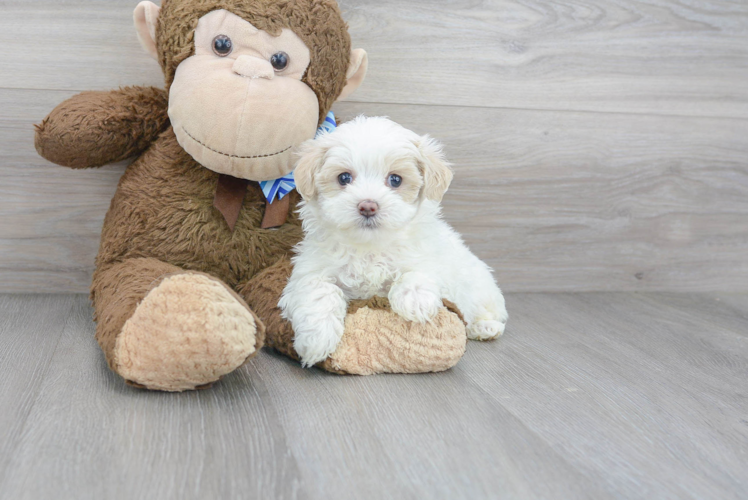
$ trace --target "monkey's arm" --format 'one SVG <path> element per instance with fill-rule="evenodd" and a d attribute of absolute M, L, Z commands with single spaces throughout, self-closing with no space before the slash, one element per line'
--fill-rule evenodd
<path fill-rule="evenodd" d="M 115 91 L 83 92 L 61 103 L 36 127 L 35 146 L 41 156 L 57 164 L 73 168 L 91 168 L 126 159 L 144 151 L 168 124 L 168 95 L 165 90 L 152 87 L 126 87 Z"/>

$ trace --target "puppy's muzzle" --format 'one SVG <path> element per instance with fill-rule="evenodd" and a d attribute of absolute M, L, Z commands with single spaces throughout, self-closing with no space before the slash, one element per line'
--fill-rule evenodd
<path fill-rule="evenodd" d="M 374 216 L 378 213 L 379 209 L 378 204 L 374 201 L 370 200 L 366 200 L 359 203 L 358 208 L 360 214 L 368 219 Z"/>

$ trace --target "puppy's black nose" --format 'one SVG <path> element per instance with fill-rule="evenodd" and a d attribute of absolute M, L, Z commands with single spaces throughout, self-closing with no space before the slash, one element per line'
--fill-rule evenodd
<path fill-rule="evenodd" d="M 374 201 L 370 200 L 366 200 L 361 202 L 358 207 L 360 214 L 367 218 L 374 217 L 377 213 L 379 208 L 378 204 Z"/>

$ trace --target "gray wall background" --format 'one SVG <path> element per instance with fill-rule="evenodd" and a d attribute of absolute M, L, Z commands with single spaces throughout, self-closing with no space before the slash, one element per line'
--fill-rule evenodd
<path fill-rule="evenodd" d="M 348 102 L 336 104 L 335 110 L 344 120 L 360 113 L 389 116 L 420 133 L 428 133 L 443 141 L 457 175 L 444 203 L 446 218 L 462 233 L 475 252 L 491 264 L 506 291 L 593 291 L 597 290 L 748 291 L 748 3 L 723 1 L 615 0 L 536 1 L 528 0 L 457 0 L 449 1 L 341 0 L 354 43 L 370 52 L 370 73 L 363 87 Z M 140 50 L 130 19 L 136 0 L 39 0 L 0 3 L 0 226 L 0 292 L 85 292 L 88 288 L 102 222 L 124 164 L 88 171 L 71 171 L 40 159 L 33 149 L 33 127 L 60 101 L 80 91 L 142 84 L 163 86 L 160 68 Z"/>

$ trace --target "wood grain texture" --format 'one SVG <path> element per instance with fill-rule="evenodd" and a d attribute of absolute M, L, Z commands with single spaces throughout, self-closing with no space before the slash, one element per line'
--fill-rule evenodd
<path fill-rule="evenodd" d="M 0 289 L 42 292 L 76 291 L 83 292 L 88 290 L 101 227 L 119 178 L 124 170 L 122 166 L 109 166 L 96 170 L 75 171 L 49 163 L 37 155 L 33 143 L 33 124 L 38 122 L 60 101 L 71 96 L 74 92 L 0 90 L 0 109 L 4 110 L 0 124 L 0 264 Z"/>
<path fill-rule="evenodd" d="M 465 108 L 454 114 L 435 106 L 340 105 L 342 117 L 381 112 L 410 128 L 443 139 L 448 156 L 454 164 L 455 179 L 444 200 L 444 216 L 464 236 L 471 248 L 494 268 L 500 284 L 511 291 L 612 290 L 707 290 L 746 291 L 748 280 L 748 120 L 707 119 L 591 113 L 551 112 Z"/>
<path fill-rule="evenodd" d="M 87 297 L 79 295 L 46 377 L 24 426 L 0 489 L 0 498 L 5 499 L 141 498 L 146 499 L 233 498 L 300 498 L 297 467 L 273 406 L 265 395 L 268 390 L 257 381 L 249 381 L 245 370 L 229 376 L 214 390 L 177 394 L 140 391 L 125 386 L 121 379 L 109 371 L 93 336 L 94 326 Z M 39 310 L 41 318 L 56 317 Z"/>
<path fill-rule="evenodd" d="M 687 2 L 664 0 L 628 1 L 607 0 L 455 1 L 343 0 L 341 4 L 349 16 L 354 41 L 372 50 L 370 81 L 353 99 L 370 102 L 386 102 L 560 110 L 576 110 L 743 117 L 748 116 L 748 88 L 736 83 L 748 79 L 748 47 L 745 27 L 748 22 L 748 4 L 706 0 Z"/>
<path fill-rule="evenodd" d="M 37 388 L 28 412 L 18 412 L 3 403 L 0 415 L 4 428 L 18 429 L 13 451 L 0 466 L 0 499 L 136 498 L 151 499 L 255 498 L 304 499 L 340 498 L 529 499 L 670 499 L 739 500 L 748 497 L 748 471 L 745 467 L 745 451 L 748 446 L 748 295 L 632 293 L 556 294 L 509 294 L 507 301 L 511 317 L 506 335 L 495 342 L 469 344 L 466 356 L 454 369 L 440 374 L 345 377 L 304 369 L 277 354 L 265 352 L 209 390 L 184 394 L 155 393 L 128 388 L 108 370 L 93 338 L 94 327 L 86 296 L 0 296 L 0 353 L 16 363 L 0 363 L 0 380 L 14 380 L 1 394 L 26 395 L 23 377 L 14 373 L 20 365 L 48 367 L 34 378 Z M 39 343 L 47 324 L 65 325 L 51 361 L 49 349 L 27 350 L 27 335 Z"/>
<path fill-rule="evenodd" d="M 361 113 L 388 115 L 409 128 L 442 139 L 457 174 L 444 202 L 446 219 L 464 234 L 472 249 L 494 267 L 501 286 L 510 291 L 561 290 L 711 290 L 740 291 L 748 289 L 748 132 L 748 120 L 467 108 L 459 109 L 432 106 L 341 103 L 335 109 L 344 120 Z M 6 104 L 9 127 L 0 127 L 0 170 L 4 180 L 0 187 L 0 291 L 87 291 L 102 222 L 123 166 L 74 172 L 39 159 L 32 146 L 32 124 L 70 92 L 0 90 L 0 106 Z"/>
<path fill-rule="evenodd" d="M 611 0 L 552 1 L 486 0 L 435 1 L 431 0 L 341 0 L 341 6 L 349 23 L 354 43 L 370 52 L 370 72 L 365 86 L 354 96 L 355 101 L 544 109 L 559 109 L 711 116 L 748 117 L 748 75 L 748 4 L 721 0 L 678 1 L 672 0 L 621 1 Z M 136 82 L 160 85 L 163 80 L 156 64 L 145 56 L 134 36 L 131 18 L 135 0 L 39 0 L 1 4 L 0 37 L 5 49 L 0 56 L 0 87 L 69 90 L 102 89 Z"/>
<path fill-rule="evenodd" d="M 407 376 L 341 377 L 305 370 L 279 355 L 269 354 L 274 363 L 253 363 L 252 379 L 259 378 L 268 384 L 270 397 L 294 446 L 292 451 L 299 464 L 302 481 L 311 498 L 357 498 L 357 492 L 366 491 L 373 498 L 429 498 L 438 499 L 513 498 L 609 498 L 596 482 L 569 465 L 563 455 L 549 449 L 545 443 L 527 430 L 522 422 L 491 401 L 464 373 L 456 372 Z"/>
<path fill-rule="evenodd" d="M 367 81 L 351 102 L 335 106 L 344 119 L 359 113 L 390 116 L 409 127 L 443 140 L 458 175 L 445 201 L 445 214 L 479 255 L 495 267 L 501 286 L 510 291 L 617 290 L 748 291 L 748 85 L 748 4 L 713 0 L 680 3 L 672 0 L 551 2 L 502 0 L 452 1 L 341 1 L 355 43 L 369 50 L 371 66 Z M 132 30 L 130 0 L 37 1 L 0 4 L 0 41 L 6 49 L 0 55 L 0 278 L 0 291 L 82 292 L 88 289 L 101 223 L 124 165 L 73 173 L 39 159 L 32 146 L 32 124 L 41 120 L 56 104 L 80 90 L 105 89 L 127 84 L 163 84 L 158 65 L 142 52 Z"/>
<path fill-rule="evenodd" d="M 56 349 L 67 319 L 72 309 L 74 300 L 71 295 L 20 295 L 22 296 L 0 296 L 0 484 L 2 484 L 5 472 L 19 442 L 19 438 L 27 418 L 33 408 L 42 383 L 48 372 L 50 361 Z"/>
<path fill-rule="evenodd" d="M 503 351 L 471 349 L 468 362 L 458 366 L 457 370 L 471 370 L 471 380 L 542 437 L 569 462 L 598 478 L 605 488 L 621 498 L 684 498 L 743 499 L 748 493 L 748 477 L 745 466 L 745 450 L 748 445 L 748 391 L 745 382 L 748 371 L 748 324 L 745 307 L 736 313 L 708 296 L 691 296 L 640 294 L 556 294 L 548 295 L 519 295 L 508 303 L 514 321 L 513 342 L 505 342 Z M 683 473 L 684 464 L 693 464 L 694 473 Z"/>

